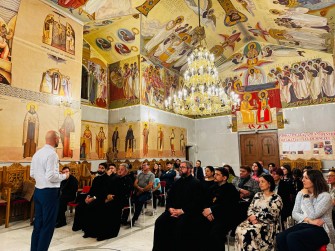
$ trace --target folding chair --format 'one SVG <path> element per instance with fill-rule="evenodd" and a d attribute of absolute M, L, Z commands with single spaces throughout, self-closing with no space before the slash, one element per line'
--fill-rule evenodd
<path fill-rule="evenodd" d="M 79 205 L 79 202 L 77 201 L 77 197 L 75 201 L 68 202 L 67 206 L 68 204 L 70 211 L 70 213 L 72 213 L 74 208 Z M 84 186 L 80 194 L 83 195 L 89 193 L 91 186 Z M 77 196 L 78 198 L 78 193 Z"/>

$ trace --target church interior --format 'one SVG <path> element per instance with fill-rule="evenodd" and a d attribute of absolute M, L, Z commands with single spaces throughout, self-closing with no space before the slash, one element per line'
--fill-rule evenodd
<path fill-rule="evenodd" d="M 61 165 L 72 165 L 79 178 L 96 171 L 100 162 L 131 163 L 135 171 L 145 159 L 152 165 L 156 162 L 164 163 L 178 159 L 192 161 L 201 160 L 204 167 L 208 165 L 217 167 L 230 164 L 238 175 L 240 166 L 261 160 L 265 166 L 272 162 L 278 166 L 289 163 L 295 169 L 310 165 L 326 173 L 335 163 L 335 88 L 334 65 L 335 0 L 126 0 L 1 0 L 0 8 L 0 186 L 11 181 L 20 191 L 24 180 L 29 180 L 28 168 L 35 152 L 45 145 L 44 137 L 49 130 L 56 130 L 60 136 L 60 144 L 56 149 Z M 144 213 L 141 217 L 141 227 L 122 229 L 118 238 L 99 243 L 73 235 L 70 227 L 56 230 L 50 250 L 151 250 L 154 220 L 158 215 L 150 216 Z M 29 250 L 31 229 L 29 220 L 12 221 L 6 229 L 0 217 L 1 250 Z M 67 211 L 68 221 L 74 217 Z"/>

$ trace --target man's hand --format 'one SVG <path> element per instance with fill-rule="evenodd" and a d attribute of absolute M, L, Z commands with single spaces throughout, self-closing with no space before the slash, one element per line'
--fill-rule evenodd
<path fill-rule="evenodd" d="M 250 196 L 250 192 L 249 191 L 244 189 L 240 189 L 240 192 L 239 190 L 241 197 L 242 198 Z"/>
<path fill-rule="evenodd" d="M 105 198 L 105 203 L 106 203 L 113 200 L 115 195 L 111 194 L 108 194 L 106 200 Z"/>
<path fill-rule="evenodd" d="M 94 200 L 94 198 L 93 197 L 89 197 L 87 196 L 85 200 L 85 203 L 88 204 L 92 203 Z"/>
<path fill-rule="evenodd" d="M 169 211 L 171 215 L 171 217 L 176 217 L 177 219 L 180 215 L 184 214 L 183 210 L 181 209 L 180 209 L 169 208 Z"/>

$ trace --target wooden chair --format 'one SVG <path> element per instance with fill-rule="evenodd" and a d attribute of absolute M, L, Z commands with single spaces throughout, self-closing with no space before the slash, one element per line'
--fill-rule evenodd
<path fill-rule="evenodd" d="M 280 160 L 280 166 L 287 165 L 289 165 L 291 168 L 292 171 L 295 167 L 295 162 L 290 159 L 286 157 Z"/>
<path fill-rule="evenodd" d="M 295 167 L 301 169 L 302 170 L 306 165 L 306 160 L 299 158 L 296 160 L 295 161 Z"/>
<path fill-rule="evenodd" d="M 314 158 L 309 159 L 311 160 L 306 160 L 306 166 L 311 166 L 314 168 L 312 169 L 319 170 L 321 171 L 322 169 L 322 164 L 321 160 L 318 160 Z"/>
<path fill-rule="evenodd" d="M 5 218 L 5 228 L 8 228 L 9 226 L 10 211 L 10 207 L 11 201 L 10 202 L 11 196 L 11 186 L 12 185 L 3 183 L 2 185 L 0 200 L 0 208 L 4 208 L 5 214 L 4 212 Z M 1 226 L 3 221 L 2 217 L 3 215 L 1 212 L 0 215 L 0 224 Z"/>

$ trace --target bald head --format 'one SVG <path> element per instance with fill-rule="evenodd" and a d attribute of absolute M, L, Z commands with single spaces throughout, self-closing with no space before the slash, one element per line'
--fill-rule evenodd
<path fill-rule="evenodd" d="M 48 144 L 54 147 L 57 147 L 59 142 L 59 137 L 56 132 L 56 131 L 51 130 L 49 131 L 48 131 L 45 137 L 46 143 L 47 144 Z"/>

